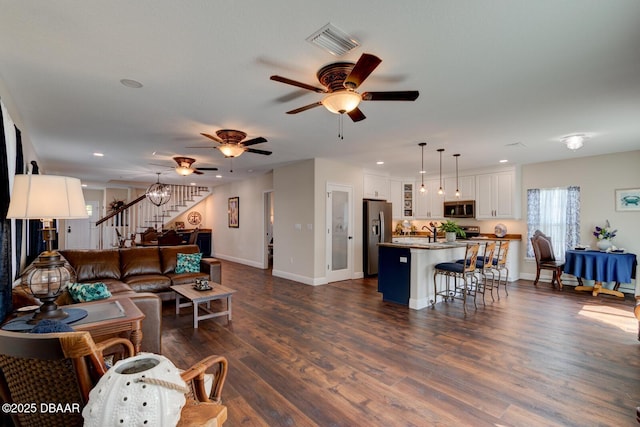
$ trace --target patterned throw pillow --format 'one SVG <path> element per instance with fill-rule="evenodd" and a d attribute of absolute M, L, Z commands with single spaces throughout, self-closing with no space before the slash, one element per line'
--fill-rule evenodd
<path fill-rule="evenodd" d="M 68 286 L 68 291 L 75 302 L 87 302 L 104 299 L 111 297 L 111 294 L 104 283 L 100 282 L 96 283 L 85 284 L 81 283 L 73 283 Z"/>
<path fill-rule="evenodd" d="M 185 254 L 179 253 L 177 255 L 177 265 L 176 263 L 175 273 L 196 273 L 200 272 L 200 262 L 202 258 L 202 253 Z"/>

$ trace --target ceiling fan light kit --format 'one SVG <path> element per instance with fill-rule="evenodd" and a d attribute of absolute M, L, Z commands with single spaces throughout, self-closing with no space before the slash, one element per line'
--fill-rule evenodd
<path fill-rule="evenodd" d="M 354 91 L 344 90 L 343 91 L 333 92 L 325 96 L 321 102 L 324 107 L 331 112 L 337 114 L 342 114 L 350 112 L 357 108 L 361 100 L 361 96 Z"/>
<path fill-rule="evenodd" d="M 223 143 L 225 144 L 221 144 L 218 148 L 225 156 L 226 157 L 238 157 L 243 154 L 245 150 L 244 149 L 243 147 L 237 144 L 229 143 Z"/>

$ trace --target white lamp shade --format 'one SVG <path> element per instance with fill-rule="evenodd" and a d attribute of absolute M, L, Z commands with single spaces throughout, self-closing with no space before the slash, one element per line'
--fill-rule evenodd
<path fill-rule="evenodd" d="M 32 175 L 15 175 L 12 193 L 7 218 L 24 219 L 80 219 L 88 217 L 80 180 L 76 178 L 50 175 Z"/>
<path fill-rule="evenodd" d="M 333 92 L 325 96 L 322 101 L 323 106 L 331 112 L 337 114 L 341 114 L 350 112 L 358 106 L 361 100 L 361 96 L 357 92 L 346 90 Z"/>

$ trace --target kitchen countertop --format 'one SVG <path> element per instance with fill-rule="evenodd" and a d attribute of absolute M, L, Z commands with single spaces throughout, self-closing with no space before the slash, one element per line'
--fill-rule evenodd
<path fill-rule="evenodd" d="M 457 241 L 474 240 L 484 241 L 487 240 L 494 240 L 498 241 L 505 240 L 512 240 L 521 241 L 523 237 L 519 234 L 508 234 L 501 238 L 495 236 L 495 234 L 489 233 L 482 233 L 477 237 L 472 237 L 468 239 L 460 239 Z M 392 238 L 400 237 L 403 238 L 426 238 L 432 235 L 424 232 L 415 232 L 418 234 L 393 234 Z M 444 238 L 444 236 L 441 237 Z"/>

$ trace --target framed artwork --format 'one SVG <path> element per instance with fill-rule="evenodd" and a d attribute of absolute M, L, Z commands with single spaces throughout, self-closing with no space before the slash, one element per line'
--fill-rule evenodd
<path fill-rule="evenodd" d="M 228 227 L 233 228 L 239 228 L 239 197 L 233 197 L 228 199 Z"/>
<path fill-rule="evenodd" d="M 615 189 L 615 211 L 640 211 L 640 188 L 631 188 L 627 189 Z"/>
<path fill-rule="evenodd" d="M 183 230 L 185 227 L 185 223 L 182 221 L 176 221 L 175 224 L 175 228 L 178 230 Z"/>

